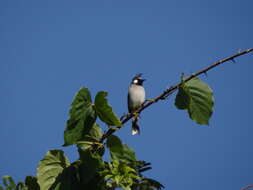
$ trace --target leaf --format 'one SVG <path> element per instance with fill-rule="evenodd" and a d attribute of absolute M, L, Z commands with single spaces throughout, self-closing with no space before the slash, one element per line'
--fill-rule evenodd
<path fill-rule="evenodd" d="M 188 105 L 189 107 L 190 102 L 190 98 L 188 94 L 186 92 L 181 86 L 178 91 L 178 93 L 176 97 L 175 104 L 178 109 L 187 109 Z"/>
<path fill-rule="evenodd" d="M 148 185 L 153 187 L 157 189 L 161 189 L 165 187 L 160 183 L 157 181 L 153 179 L 148 178 L 144 178 L 144 182 L 145 180 L 148 184 Z"/>
<path fill-rule="evenodd" d="M 155 180 L 149 178 L 145 178 L 144 176 L 144 178 L 136 183 L 134 183 L 132 187 L 131 186 L 132 190 L 158 190 L 159 190 L 165 187 L 162 184 Z"/>
<path fill-rule="evenodd" d="M 18 182 L 17 186 L 16 186 L 15 190 L 29 190 L 28 187 L 23 183 L 25 182 Z"/>
<path fill-rule="evenodd" d="M 134 151 L 129 147 L 127 146 L 129 145 L 123 144 L 123 152 L 122 159 L 125 159 L 131 161 L 136 161 L 136 156 Z"/>
<path fill-rule="evenodd" d="M 2 180 L 4 185 L 6 188 L 7 189 L 11 189 L 9 190 L 14 189 L 16 188 L 16 185 L 12 177 L 10 176 L 3 176 Z"/>
<path fill-rule="evenodd" d="M 101 153 L 101 157 L 104 153 L 104 148 L 102 143 L 99 143 L 99 141 L 102 137 L 103 134 L 101 129 L 99 125 L 98 124 L 94 124 L 93 126 L 88 133 L 89 134 L 86 134 L 82 140 L 77 142 L 78 147 L 84 151 L 85 150 L 91 148 L 92 144 L 93 146 L 95 142 L 96 143 L 98 147 L 97 146 L 97 150 Z"/>
<path fill-rule="evenodd" d="M 139 175 L 138 177 L 138 171 L 130 166 L 130 164 L 124 161 L 120 161 L 115 159 L 111 161 L 113 162 L 107 163 L 106 168 L 108 169 L 103 170 L 101 173 L 104 178 L 107 182 L 107 187 L 118 187 L 122 189 L 132 189 L 130 188 L 133 184 L 133 183 L 138 181 L 142 179 Z"/>
<path fill-rule="evenodd" d="M 59 174 L 54 183 L 50 188 L 50 190 L 67 190 L 71 189 L 80 190 L 82 189 L 80 181 L 79 173 L 78 169 L 80 165 L 81 162 L 80 161 L 76 161 L 69 166 L 63 170 L 61 174 Z"/>
<path fill-rule="evenodd" d="M 80 159 L 82 162 L 79 168 L 80 175 L 81 181 L 84 184 L 88 184 L 94 177 L 94 176 L 98 174 L 100 169 L 104 167 L 104 163 L 100 154 L 96 153 L 92 153 L 91 151 L 84 151 L 80 149 L 79 148 Z"/>
<path fill-rule="evenodd" d="M 96 114 L 91 102 L 91 98 L 89 90 L 86 88 L 81 88 L 77 94 L 76 95 L 71 105 L 71 108 L 69 113 L 70 117 L 71 118 L 67 121 L 67 125 L 66 128 L 64 132 L 64 142 L 65 142 L 63 146 L 67 146 L 73 144 L 75 144 L 83 138 L 90 130 L 94 124 L 96 120 Z"/>
<path fill-rule="evenodd" d="M 95 123 L 93 126 L 84 137 L 84 139 L 82 140 L 93 142 L 98 142 L 102 137 L 103 133 L 101 127 L 97 124 Z"/>
<path fill-rule="evenodd" d="M 41 160 L 37 169 L 38 182 L 40 186 L 41 190 L 48 190 L 55 181 L 57 177 L 61 174 L 63 170 L 69 166 L 70 164 L 69 160 L 64 156 L 64 152 L 61 150 L 51 150 L 49 151 L 48 151 L 44 158 Z"/>
<path fill-rule="evenodd" d="M 213 110 L 213 106 L 214 102 L 213 93 L 210 87 L 205 83 L 198 78 L 196 77 L 189 81 L 182 84 L 180 87 L 176 97 L 175 104 L 178 109 L 187 109 L 190 118 L 195 121 L 199 124 L 204 124 L 208 125 L 209 124 L 209 120 L 212 114 Z"/>
<path fill-rule="evenodd" d="M 112 135 L 108 137 L 106 144 L 107 146 L 110 150 L 111 151 L 117 152 L 117 150 L 119 150 L 123 149 L 123 146 L 121 141 L 117 136 L 113 135 Z"/>
<path fill-rule="evenodd" d="M 111 135 L 107 140 L 107 142 L 106 143 L 108 148 L 109 148 L 112 159 L 124 160 L 129 161 L 136 161 L 136 159 L 135 152 L 125 144 L 122 144 L 121 140 L 116 136 L 115 135 Z"/>
<path fill-rule="evenodd" d="M 32 176 L 27 176 L 25 180 L 25 184 L 28 190 L 40 190 L 40 189 L 39 185 L 37 181 L 37 178 Z"/>
<path fill-rule="evenodd" d="M 88 183 L 83 185 L 81 190 L 87 189 L 88 190 L 107 190 L 106 186 L 106 182 L 102 176 L 100 176 L 97 172 L 93 177 Z"/>
<path fill-rule="evenodd" d="M 96 112 L 100 119 L 108 125 L 111 126 L 121 126 L 122 124 L 120 120 L 112 110 L 112 107 L 109 105 L 107 100 L 106 97 L 108 93 L 103 91 L 99 91 L 101 92 L 98 92 L 95 98 L 95 106 Z"/>

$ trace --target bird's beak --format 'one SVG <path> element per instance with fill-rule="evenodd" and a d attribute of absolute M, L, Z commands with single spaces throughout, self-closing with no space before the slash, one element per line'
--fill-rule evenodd
<path fill-rule="evenodd" d="M 145 79 L 141 79 L 142 82 L 147 80 Z"/>

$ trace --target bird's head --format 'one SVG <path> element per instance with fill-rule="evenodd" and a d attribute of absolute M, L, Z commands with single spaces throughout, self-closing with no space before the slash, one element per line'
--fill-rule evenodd
<path fill-rule="evenodd" d="M 138 73 L 140 74 L 135 75 L 132 80 L 131 84 L 142 85 L 143 83 L 146 79 L 143 79 L 142 77 L 142 73 Z"/>

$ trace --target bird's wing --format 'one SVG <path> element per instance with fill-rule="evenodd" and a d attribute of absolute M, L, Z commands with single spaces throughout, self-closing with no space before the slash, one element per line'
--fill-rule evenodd
<path fill-rule="evenodd" d="M 129 91 L 128 93 L 128 98 L 127 96 L 128 100 L 128 112 L 131 113 L 132 112 L 130 104 L 131 99 L 130 101 Z"/>

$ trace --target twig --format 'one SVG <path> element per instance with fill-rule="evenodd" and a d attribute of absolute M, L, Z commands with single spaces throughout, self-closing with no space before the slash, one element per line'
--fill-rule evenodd
<path fill-rule="evenodd" d="M 230 61 L 234 61 L 234 59 L 245 54 L 247 54 L 253 51 L 253 47 L 249 49 L 242 51 L 240 51 L 237 53 L 231 56 L 220 60 L 214 63 L 200 71 L 196 73 L 195 73 L 188 77 L 184 79 L 184 82 L 186 82 L 192 79 L 197 76 L 202 75 L 200 74 L 205 74 L 210 70 L 226 62 Z M 179 83 L 165 90 L 164 91 L 164 92 L 150 101 L 147 101 L 149 102 L 143 104 L 136 112 L 136 113 L 140 113 L 145 109 L 151 105 L 161 100 L 163 100 L 165 99 L 178 89 L 182 83 L 182 82 Z M 102 137 L 99 142 L 102 143 L 104 143 L 102 142 L 116 131 L 115 129 L 111 129 L 107 130 Z M 134 115 L 132 112 L 131 114 L 129 114 L 125 117 L 121 117 L 122 126 L 131 119 Z M 120 129 L 122 127 L 117 127 L 117 129 Z"/>
<path fill-rule="evenodd" d="M 253 184 L 249 184 L 251 185 L 248 185 L 242 188 L 241 190 L 246 190 L 253 187 Z"/>

